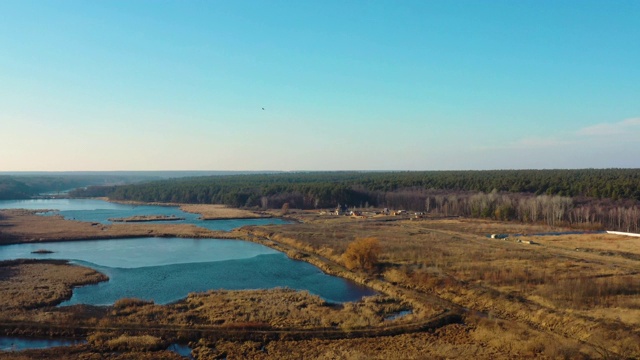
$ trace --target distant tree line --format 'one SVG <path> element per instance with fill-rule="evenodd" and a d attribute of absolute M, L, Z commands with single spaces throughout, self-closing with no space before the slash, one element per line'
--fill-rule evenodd
<path fill-rule="evenodd" d="M 90 179 L 77 177 L 35 176 L 0 176 L 0 200 L 27 199 L 37 196 L 43 193 L 57 192 L 69 190 L 81 186 L 85 186 L 89 184 L 99 184 L 101 181 L 91 181 Z"/>
<path fill-rule="evenodd" d="M 199 177 L 158 181 L 132 185 L 101 187 L 90 187 L 73 191 L 71 195 L 79 197 L 106 196 L 119 200 L 134 200 L 152 202 L 200 203 L 224 204 L 235 207 L 260 208 L 280 208 L 287 202 L 291 208 L 313 209 L 334 207 L 339 204 L 362 208 L 370 206 L 433 212 L 442 214 L 547 223 L 551 225 L 567 224 L 584 226 L 613 228 L 634 231 L 638 230 L 638 210 L 640 202 L 640 169 L 584 169 L 580 170 L 517 170 L 471 171 L 385 172 L 321 172 Z"/>
<path fill-rule="evenodd" d="M 71 174 L 60 175 L 0 175 L 0 200 L 29 199 L 47 193 L 53 193 L 67 191 L 80 187 L 101 184 L 118 184 L 153 180 L 158 178 L 145 175 L 137 175 L 105 173 L 85 174 Z"/>

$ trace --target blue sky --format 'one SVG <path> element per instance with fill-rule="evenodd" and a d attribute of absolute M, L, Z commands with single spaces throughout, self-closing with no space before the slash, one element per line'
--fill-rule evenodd
<path fill-rule="evenodd" d="M 0 6 L 0 171 L 137 170 L 397 170 L 640 167 L 640 1 L 116 1 L 1 1 Z"/>

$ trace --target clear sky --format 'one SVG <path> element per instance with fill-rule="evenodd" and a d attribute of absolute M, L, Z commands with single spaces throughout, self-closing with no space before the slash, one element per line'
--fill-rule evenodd
<path fill-rule="evenodd" d="M 299 1 L 172 1 L 0 0 L 0 171 L 135 170 L 401 170 L 640 167 L 640 1 L 537 0 Z"/>

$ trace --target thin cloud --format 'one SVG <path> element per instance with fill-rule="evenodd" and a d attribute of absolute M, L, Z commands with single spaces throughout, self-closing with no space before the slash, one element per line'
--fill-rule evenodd
<path fill-rule="evenodd" d="M 555 138 L 547 138 L 531 137 L 521 139 L 516 143 L 514 143 L 515 146 L 526 148 L 554 147 L 564 145 L 571 144 L 572 142 L 567 140 L 563 140 Z"/>
<path fill-rule="evenodd" d="M 604 123 L 598 124 L 583 128 L 577 131 L 577 135 L 584 136 L 605 136 L 625 134 L 633 131 L 640 130 L 640 118 L 631 118 L 619 122 L 613 123 Z"/>
<path fill-rule="evenodd" d="M 542 137 L 525 137 L 513 141 L 503 142 L 497 142 L 481 146 L 477 149 L 484 150 L 509 149 L 530 149 L 553 148 L 574 144 L 575 142 L 571 140 L 554 137 L 550 137 L 546 138 Z"/>

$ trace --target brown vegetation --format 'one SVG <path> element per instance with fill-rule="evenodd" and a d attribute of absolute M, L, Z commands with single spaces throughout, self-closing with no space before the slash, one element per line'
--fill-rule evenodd
<path fill-rule="evenodd" d="M 271 216 L 261 213 L 257 213 L 252 211 L 228 207 L 224 205 L 212 204 L 184 204 L 180 205 L 180 209 L 186 212 L 191 213 L 200 214 L 202 219 L 207 220 L 230 219 L 246 219 L 266 217 L 270 217 Z"/>
<path fill-rule="evenodd" d="M 355 269 L 359 270 L 372 271 L 377 265 L 381 250 L 380 243 L 376 238 L 367 237 L 369 238 L 359 238 L 351 242 L 342 256 L 345 265 L 350 271 Z"/>
<path fill-rule="evenodd" d="M 170 305 L 162 306 L 136 299 L 123 299 L 114 304 L 113 309 L 109 316 L 103 319 L 102 324 L 150 324 L 197 327 L 210 326 L 220 326 L 230 328 L 245 327 L 249 324 L 258 325 L 267 329 L 354 329 L 404 323 L 415 320 L 415 316 L 409 315 L 390 322 L 385 319 L 401 310 L 409 308 L 408 304 L 383 295 L 368 297 L 359 302 L 347 303 L 341 306 L 329 304 L 317 296 L 289 289 L 271 289 L 265 290 L 227 291 L 221 290 L 190 294 L 186 299 Z"/>
<path fill-rule="evenodd" d="M 106 276 L 92 269 L 74 265 L 69 265 L 66 261 L 44 260 L 17 260 L 0 262 L 0 309 L 1 317 L 6 319 L 6 315 L 14 310 L 21 310 L 54 305 L 71 298 L 73 287 L 109 280 Z"/>
<path fill-rule="evenodd" d="M 337 261 L 352 241 L 363 234 L 377 237 L 385 251 L 380 255 L 381 271 L 387 281 L 423 294 L 431 294 L 481 314 L 485 317 L 507 319 L 528 329 L 558 337 L 558 344 L 576 344 L 570 349 L 574 356 L 595 356 L 604 351 L 611 355 L 624 356 L 640 356 L 640 347 L 630 339 L 638 339 L 638 298 L 640 294 L 639 261 L 633 254 L 640 255 L 640 239 L 602 234 L 536 237 L 537 245 L 518 243 L 512 239 L 500 240 L 487 238 L 490 233 L 535 233 L 562 229 L 545 226 L 538 227 L 509 222 L 504 223 L 481 220 L 457 219 L 435 219 L 386 221 L 386 219 L 352 219 L 341 217 L 325 217 L 310 214 L 299 216 L 303 223 L 252 230 L 275 241 Z M 575 251 L 577 241 L 582 241 L 598 251 Z M 545 347 L 542 338 L 528 340 L 532 347 Z"/>
<path fill-rule="evenodd" d="M 105 359 L 114 360 L 184 360 L 184 358 L 175 352 L 165 350 L 148 352 L 150 351 L 139 352 L 137 351 L 115 352 L 106 351 L 102 348 L 96 348 L 89 344 L 76 346 L 61 347 L 43 350 L 27 350 L 19 352 L 6 352 L 0 353 L 3 360 L 101 360 Z"/>
<path fill-rule="evenodd" d="M 337 358 L 341 359 L 398 358 L 416 359 L 423 358 L 540 358 L 557 359 L 640 358 L 640 238 L 601 234 L 523 237 L 519 240 L 534 239 L 537 245 L 516 242 L 515 238 L 491 239 L 486 236 L 493 233 L 527 234 L 563 230 L 554 226 L 455 218 L 431 218 L 411 220 L 400 217 L 360 219 L 320 215 L 316 212 L 291 211 L 290 215 L 301 222 L 279 226 L 248 227 L 229 234 L 267 245 L 287 253 L 292 257 L 313 263 L 328 273 L 346 277 L 380 291 L 382 295 L 339 306 L 333 306 L 310 294 L 284 289 L 245 291 L 214 291 L 191 295 L 183 301 L 164 306 L 134 299 L 123 299 L 104 311 L 80 306 L 63 309 L 37 309 L 9 315 L 11 319 L 71 324 L 103 329 L 94 333 L 83 350 L 88 356 L 103 351 L 122 351 L 126 354 L 156 354 L 162 359 L 166 329 L 174 336 L 184 329 L 184 338 L 192 339 L 195 330 L 202 339 L 192 344 L 195 354 L 202 359 L 222 358 Z M 465 312 L 463 323 L 443 326 L 432 332 L 417 331 L 393 336 L 359 333 L 361 329 L 385 329 L 391 321 L 405 328 L 452 309 Z M 365 237 L 378 239 L 377 274 L 349 271 L 343 254 L 353 252 L 349 245 Z M 210 329 L 257 335 L 252 339 L 222 336 Z M 387 316 L 411 308 L 412 314 L 393 321 L 386 320 Z M 5 212 L 4 224 L 19 224 L 18 215 Z M 15 225 L 28 235 L 25 225 Z M 311 331 L 297 338 L 300 331 Z M 342 332 L 329 336 L 333 330 Z"/>

